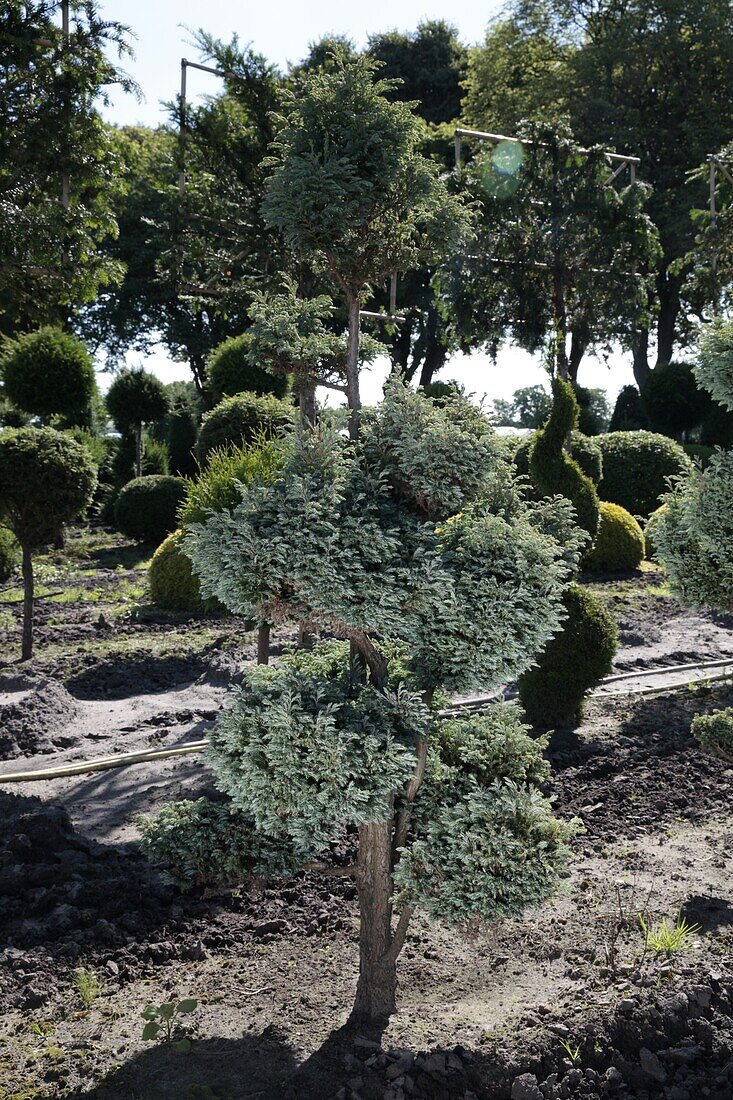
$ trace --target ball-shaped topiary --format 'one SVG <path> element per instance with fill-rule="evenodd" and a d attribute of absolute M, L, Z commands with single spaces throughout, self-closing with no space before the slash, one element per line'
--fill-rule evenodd
<path fill-rule="evenodd" d="M 565 449 L 565 442 L 569 434 L 577 427 L 579 412 L 577 400 L 570 384 L 559 378 L 554 378 L 552 383 L 553 397 L 553 406 L 547 422 L 535 435 L 529 458 L 530 473 L 533 481 L 539 490 L 546 495 L 560 494 L 570 500 L 574 507 L 579 526 L 594 537 L 599 518 L 599 501 L 593 481 L 582 471 L 579 464 Z"/>
<path fill-rule="evenodd" d="M 11 576 L 19 560 L 18 547 L 17 542 L 10 531 L 6 528 L 0 527 L 0 583 L 5 583 Z"/>
<path fill-rule="evenodd" d="M 651 429 L 676 438 L 700 424 L 709 408 L 710 399 L 707 393 L 699 388 L 691 363 L 671 362 L 660 365 L 650 372 L 644 383 L 641 393 L 642 404 Z"/>
<path fill-rule="evenodd" d="M 247 333 L 224 340 L 212 353 L 207 368 L 208 387 L 214 401 L 217 405 L 223 398 L 245 392 L 253 393 L 261 396 L 269 394 L 281 398 L 285 397 L 290 387 L 290 377 L 284 372 L 271 372 L 253 363 L 249 337 Z"/>
<path fill-rule="evenodd" d="M 0 523 L 12 531 L 21 547 L 24 584 L 24 613 L 22 655 L 25 660 L 33 654 L 33 552 L 54 539 L 63 525 L 76 518 L 91 501 L 97 482 L 96 467 L 87 449 L 66 434 L 47 428 L 5 429 L 0 436 Z"/>
<path fill-rule="evenodd" d="M 243 393 L 225 399 L 205 416 L 201 426 L 197 448 L 198 459 L 203 466 L 212 450 L 231 445 L 238 447 L 243 444 L 250 444 L 262 436 L 269 438 L 282 434 L 295 424 L 295 409 L 291 404 L 272 395 L 259 395 Z"/>
<path fill-rule="evenodd" d="M 528 718 L 534 725 L 548 727 L 578 722 L 582 714 L 583 701 L 587 691 L 597 684 L 610 670 L 617 643 L 617 627 L 614 619 L 600 599 L 579 585 L 571 585 L 562 599 L 568 616 L 560 633 L 550 640 L 540 657 L 537 665 L 521 675 L 518 681 L 520 701 Z"/>
<path fill-rule="evenodd" d="M 82 423 L 87 419 L 91 400 L 95 391 L 95 378 L 92 360 L 84 344 L 70 334 L 57 327 L 48 326 L 21 336 L 10 342 L 2 357 L 0 364 L 5 395 L 15 407 L 30 414 L 44 418 L 58 414 L 71 423 Z"/>
<path fill-rule="evenodd" d="M 617 398 L 609 426 L 609 432 L 613 433 L 621 431 L 631 431 L 648 428 L 648 422 L 639 390 L 635 385 L 628 385 L 622 388 Z"/>
<path fill-rule="evenodd" d="M 650 561 L 657 560 L 657 553 L 656 532 L 659 525 L 664 522 L 664 518 L 668 509 L 667 505 L 663 504 L 651 514 L 644 527 L 645 549 L 645 556 Z"/>
<path fill-rule="evenodd" d="M 176 529 L 178 512 L 186 496 L 186 483 L 184 479 L 167 475 L 151 475 L 133 479 L 121 491 L 114 505 L 115 522 L 121 532 L 131 538 L 157 546 L 161 543 L 166 536 Z"/>
<path fill-rule="evenodd" d="M 197 577 L 194 573 L 189 559 L 183 551 L 181 544 L 183 534 L 182 530 L 176 530 L 159 545 L 154 554 L 148 569 L 148 580 L 151 602 L 164 610 L 176 612 L 191 612 L 214 611 L 220 608 L 216 601 L 202 599 Z"/>
<path fill-rule="evenodd" d="M 151 423 L 163 419 L 168 411 L 168 399 L 164 385 L 152 374 L 140 368 L 122 370 L 112 383 L 106 397 L 107 409 L 117 429 L 121 432 L 139 428 L 140 424 Z"/>
<path fill-rule="evenodd" d="M 666 436 L 644 430 L 623 432 L 614 432 L 596 437 L 603 456 L 603 475 L 598 487 L 599 494 L 602 499 L 622 506 L 633 515 L 646 517 L 660 505 L 662 496 L 669 488 L 670 479 L 689 474 L 693 469 L 693 464 L 680 445 Z"/>
<path fill-rule="evenodd" d="M 593 571 L 623 572 L 637 568 L 645 556 L 645 544 L 644 535 L 640 526 L 634 517 L 622 507 L 608 502 L 601 502 L 599 526 L 592 547 L 585 557 L 583 564 L 586 569 Z"/>

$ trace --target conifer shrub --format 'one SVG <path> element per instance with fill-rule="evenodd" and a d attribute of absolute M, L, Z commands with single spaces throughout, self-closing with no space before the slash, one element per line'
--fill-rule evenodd
<path fill-rule="evenodd" d="M 733 411 L 733 322 L 718 318 L 702 330 L 698 347 L 698 353 L 694 369 L 697 380 L 710 394 L 714 401 L 725 410 Z"/>
<path fill-rule="evenodd" d="M 214 402 L 217 404 L 227 397 L 246 392 L 262 396 L 271 395 L 283 399 L 290 391 L 290 377 L 284 372 L 270 372 L 252 362 L 251 341 L 247 333 L 226 339 L 213 351 L 209 360 L 207 371 L 208 387 Z"/>
<path fill-rule="evenodd" d="M 650 561 L 657 561 L 656 529 L 664 521 L 664 517 L 667 511 L 667 505 L 663 504 L 651 514 L 644 527 L 645 549 L 645 556 Z"/>
<path fill-rule="evenodd" d="M 240 447 L 244 444 L 250 444 L 262 436 L 277 437 L 294 426 L 295 410 L 292 404 L 269 394 L 260 396 L 248 393 L 242 393 L 226 398 L 203 418 L 197 446 L 197 453 L 200 464 L 204 465 L 210 453 L 215 449 L 230 446 Z"/>
<path fill-rule="evenodd" d="M 536 432 L 529 457 L 529 466 L 532 479 L 539 490 L 545 495 L 558 494 L 570 500 L 574 507 L 579 526 L 593 537 L 597 529 L 599 517 L 599 500 L 593 481 L 581 469 L 579 464 L 565 449 L 565 440 L 578 427 L 579 407 L 571 385 L 559 378 L 552 378 L 553 406 L 546 424 Z"/>
<path fill-rule="evenodd" d="M 663 495 L 669 490 L 670 480 L 692 472 L 693 464 L 680 445 L 666 436 L 643 430 L 614 432 L 596 437 L 603 455 L 603 475 L 597 489 L 602 500 L 620 505 L 633 515 L 647 517 L 661 504 Z"/>
<path fill-rule="evenodd" d="M 536 726 L 547 727 L 577 723 L 582 715 L 583 701 L 587 692 L 609 673 L 617 644 L 617 627 L 613 617 L 599 598 L 577 584 L 567 588 L 563 601 L 567 617 L 560 632 L 549 641 L 535 666 L 522 674 L 518 680 L 519 699 L 529 720 Z"/>
<path fill-rule="evenodd" d="M 198 436 L 198 427 L 192 410 L 184 405 L 180 405 L 171 412 L 166 424 L 166 441 L 169 460 L 170 472 L 177 476 L 188 477 L 193 477 L 197 474 L 196 447 Z"/>
<path fill-rule="evenodd" d="M 620 392 L 617 398 L 608 431 L 612 433 L 620 431 L 632 431 L 648 428 L 648 420 L 642 402 L 641 395 L 636 385 L 626 385 Z"/>
<path fill-rule="evenodd" d="M 728 760 L 733 760 L 733 708 L 727 708 L 708 714 L 695 716 L 692 721 L 691 731 L 702 747 Z"/>
<path fill-rule="evenodd" d="M 634 517 L 622 507 L 608 502 L 601 502 L 599 525 L 592 547 L 585 557 L 583 563 L 585 568 L 592 571 L 621 572 L 636 569 L 645 557 L 645 544 L 644 535 L 640 526 Z"/>
<path fill-rule="evenodd" d="M 6 528 L 0 527 L 0 583 L 5 583 L 11 576 L 19 561 L 19 550 L 17 542 L 10 531 Z"/>
<path fill-rule="evenodd" d="M 231 512 L 241 500 L 240 485 L 248 486 L 254 482 L 266 484 L 276 476 L 281 464 L 280 448 L 277 441 L 261 438 L 249 446 L 233 446 L 218 448 L 209 453 L 204 467 L 195 480 L 188 482 L 186 499 L 181 510 L 180 524 L 184 528 L 193 523 L 204 523 L 211 513 L 226 510 Z"/>
<path fill-rule="evenodd" d="M 699 388 L 692 365 L 681 362 L 670 362 L 658 366 L 649 373 L 641 392 L 642 402 L 651 430 L 677 438 L 700 424 L 710 406 L 710 397 L 704 390 Z"/>
<path fill-rule="evenodd" d="M 149 593 L 152 603 L 164 610 L 175 612 L 194 612 L 215 611 L 221 608 L 216 601 L 202 599 L 199 583 L 193 571 L 190 560 L 183 551 L 181 544 L 183 534 L 182 530 L 176 530 L 159 545 L 152 558 L 148 570 Z"/>
<path fill-rule="evenodd" d="M 186 483 L 184 479 L 168 475 L 150 475 L 134 479 L 124 486 L 115 501 L 114 514 L 117 527 L 126 536 L 157 547 L 166 536 L 176 529 L 178 512 L 186 496 Z"/>

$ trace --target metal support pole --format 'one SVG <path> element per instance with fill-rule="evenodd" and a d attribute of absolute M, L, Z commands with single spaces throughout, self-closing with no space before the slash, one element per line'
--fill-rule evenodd
<path fill-rule="evenodd" d="M 709 161 L 709 171 L 711 242 L 711 264 L 713 300 L 713 313 L 717 316 L 719 312 L 719 302 L 717 284 L 718 253 L 717 246 L 717 225 L 716 192 L 717 166 L 715 156 L 710 156 Z"/>
<path fill-rule="evenodd" d="M 179 147 L 180 160 L 179 183 L 179 192 L 182 196 L 185 192 L 186 182 L 185 160 L 184 156 L 185 142 L 186 108 L 187 74 L 188 61 L 184 56 L 181 60 L 180 94 L 179 115 Z"/>
<path fill-rule="evenodd" d="M 390 284 L 390 297 L 389 312 L 392 317 L 396 315 L 397 280 L 397 273 L 396 271 L 392 273 Z"/>
<path fill-rule="evenodd" d="M 69 0 L 62 0 L 61 6 L 62 26 L 62 37 L 64 48 L 68 46 L 70 35 L 70 23 Z M 70 205 L 70 181 L 68 173 L 62 166 L 61 185 L 61 202 L 64 210 L 68 212 Z"/>

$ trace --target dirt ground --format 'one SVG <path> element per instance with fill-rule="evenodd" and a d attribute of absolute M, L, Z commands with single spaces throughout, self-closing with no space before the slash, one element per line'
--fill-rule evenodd
<path fill-rule="evenodd" d="M 211 777 L 197 756 L 41 783 L 0 786 L 0 1100 L 61 1097 L 118 1100 L 280 1098 L 457 1098 L 487 1100 L 598 1097 L 732 1100 L 733 1094 L 733 770 L 700 751 L 689 734 L 691 717 L 701 711 L 733 704 L 733 687 L 724 681 L 691 691 L 594 699 L 579 730 L 553 734 L 549 750 L 557 812 L 585 822 L 561 897 L 521 919 L 458 929 L 416 918 L 400 962 L 400 1010 L 380 1034 L 356 1034 L 344 1028 L 357 977 L 357 905 L 350 881 L 311 874 L 286 883 L 241 885 L 217 896 L 182 895 L 145 863 L 136 848 L 137 817 L 174 798 L 208 789 Z M 254 655 L 255 637 L 232 619 L 163 617 L 144 605 L 144 551 L 104 532 L 73 532 L 65 556 L 52 555 L 41 563 L 42 592 L 61 593 L 40 601 L 37 657 L 21 668 L 14 659 L 19 644 L 17 585 L 6 588 L 0 610 L 0 772 L 17 771 L 156 745 L 175 745 L 204 737 L 228 689 Z M 652 570 L 624 578 L 588 579 L 617 615 L 622 637 L 615 668 L 624 671 L 733 655 L 733 620 L 690 614 L 668 595 L 662 575 Z M 196 998 L 196 1010 L 178 1019 L 191 1048 L 142 1039 L 145 1005 Z M 654 932 L 682 916 L 693 929 L 675 952 L 656 952 L 640 927 L 639 912 Z"/>

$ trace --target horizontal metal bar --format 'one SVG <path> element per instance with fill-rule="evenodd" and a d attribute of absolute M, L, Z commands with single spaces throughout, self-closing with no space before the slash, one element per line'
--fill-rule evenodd
<path fill-rule="evenodd" d="M 394 322 L 403 322 L 406 320 L 405 316 L 365 310 L 360 310 L 360 316 L 376 319 L 387 320 Z"/>
<path fill-rule="evenodd" d="M 532 141 L 482 131 L 457 128 L 454 134 L 461 138 L 465 137 L 491 141 L 496 143 L 505 141 L 517 143 L 523 145 L 533 145 Z M 640 165 L 642 159 L 638 157 L 604 151 L 604 155 L 609 159 L 622 165 L 631 164 Z M 578 151 L 587 155 L 590 150 L 581 147 Z M 546 143 L 540 143 L 542 147 Z"/>
<path fill-rule="evenodd" d="M 223 70 L 218 69 L 198 63 L 189 61 L 187 58 L 181 58 L 181 65 L 184 67 L 191 67 L 201 71 L 203 71 L 219 77 L 223 77 L 227 75 Z"/>

